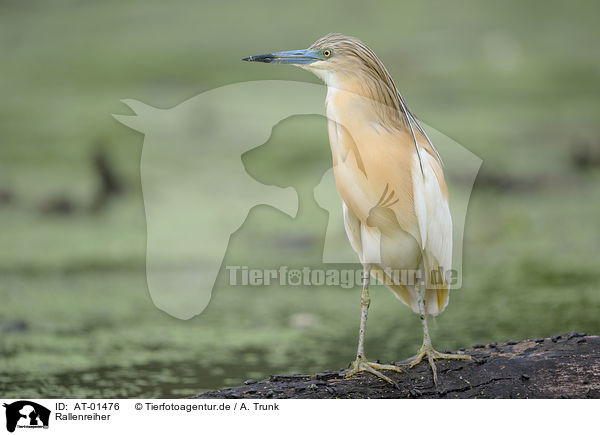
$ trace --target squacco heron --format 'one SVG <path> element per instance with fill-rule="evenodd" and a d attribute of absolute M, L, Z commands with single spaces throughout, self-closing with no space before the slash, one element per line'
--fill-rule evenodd
<path fill-rule="evenodd" d="M 361 314 L 357 355 L 346 376 L 352 376 L 360 372 L 369 372 L 395 385 L 395 381 L 380 372 L 386 370 L 402 372 L 401 367 L 370 362 L 366 359 L 364 346 L 367 317 L 370 300 L 368 285 L 370 276 L 374 275 L 388 287 L 398 299 L 419 315 L 423 331 L 423 343 L 416 356 L 412 358 L 411 368 L 427 357 L 437 386 L 435 359 L 470 359 L 469 355 L 440 353 L 433 348 L 428 328 L 427 315 L 439 315 L 449 302 L 449 287 L 444 274 L 435 271 L 450 271 L 452 259 L 452 223 L 448 202 L 448 193 L 440 156 L 421 125 L 408 108 L 385 67 L 372 50 L 358 39 L 338 34 L 329 34 L 316 41 L 308 49 L 278 52 L 246 57 L 245 61 L 296 65 L 313 73 L 327 85 L 326 110 L 336 186 L 343 203 L 344 224 L 348 237 L 364 268 L 364 282 L 361 297 Z M 407 273 L 398 274 L 391 271 L 421 271 L 424 280 L 410 280 Z M 433 276 L 439 277 L 434 284 Z"/>

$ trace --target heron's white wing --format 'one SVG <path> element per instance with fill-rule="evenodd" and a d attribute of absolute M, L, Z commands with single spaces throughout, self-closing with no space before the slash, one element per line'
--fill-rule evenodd
<path fill-rule="evenodd" d="M 441 166 L 438 160 L 426 151 L 421 150 L 421 161 L 423 165 L 423 173 L 421 173 L 417 156 L 415 158 L 413 169 L 413 187 L 415 211 L 417 218 L 427 283 L 427 289 L 426 301 L 428 306 L 426 310 L 432 314 L 440 313 L 448 303 L 448 293 L 446 281 L 431 283 L 432 271 L 437 277 L 444 278 L 444 274 L 451 270 L 452 264 L 452 221 L 449 209 L 447 191 Z"/>

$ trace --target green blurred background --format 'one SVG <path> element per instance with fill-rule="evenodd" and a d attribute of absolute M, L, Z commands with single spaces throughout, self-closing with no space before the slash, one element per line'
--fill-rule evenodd
<path fill-rule="evenodd" d="M 343 367 L 354 358 L 359 318 L 359 288 L 244 288 L 227 286 L 224 266 L 209 308 L 191 321 L 176 320 L 153 306 L 145 282 L 145 221 L 139 170 L 143 136 L 113 120 L 111 113 L 130 113 L 118 100 L 131 97 L 156 107 L 169 108 L 204 91 L 239 81 L 277 79 L 317 82 L 309 73 L 294 68 L 244 64 L 239 58 L 267 51 L 306 47 L 321 35 L 334 31 L 357 36 L 377 51 L 413 110 L 427 123 L 471 150 L 484 160 L 472 197 L 465 232 L 463 289 L 454 292 L 449 306 L 431 331 L 439 350 L 581 330 L 600 333 L 598 251 L 600 212 L 600 47 L 599 6 L 592 2 L 534 1 L 292 2 L 103 1 L 35 1 L 3 0 L 0 9 L 0 397 L 179 397 L 277 373 L 313 372 Z M 260 181 L 298 189 L 303 212 L 294 220 L 267 206 L 256 207 L 231 241 L 226 262 L 267 267 L 282 264 L 306 266 L 319 257 L 327 214 L 314 203 L 311 190 L 330 163 L 325 121 L 314 117 L 296 117 L 277 125 L 269 142 L 243 156 L 247 171 Z M 383 287 L 375 287 L 368 326 L 367 356 L 384 361 L 404 359 L 415 353 L 422 339 L 418 319 Z"/>

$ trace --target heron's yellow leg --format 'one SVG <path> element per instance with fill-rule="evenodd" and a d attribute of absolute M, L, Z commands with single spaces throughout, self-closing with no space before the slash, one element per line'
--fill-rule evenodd
<path fill-rule="evenodd" d="M 353 362 L 351 367 L 344 377 L 349 378 L 361 372 L 368 372 L 393 385 L 398 386 L 397 383 L 387 376 L 381 373 L 379 370 L 386 370 L 395 371 L 401 373 L 405 372 L 401 368 L 394 365 L 386 364 L 381 364 L 373 362 L 368 361 L 363 358 L 357 357 L 357 359 Z"/>
<path fill-rule="evenodd" d="M 425 289 L 419 292 L 418 298 L 420 317 L 423 330 L 423 343 L 418 353 L 413 357 L 414 361 L 410 364 L 409 368 L 412 368 L 417 365 L 426 357 L 432 370 L 434 383 L 437 387 L 438 384 L 437 371 L 434 361 L 436 359 L 452 359 L 459 360 L 457 359 L 472 360 L 471 356 L 462 354 L 448 354 L 439 352 L 433 348 L 428 329 L 425 306 L 424 300 L 425 296 Z"/>
<path fill-rule="evenodd" d="M 370 275 L 370 268 L 366 266 L 364 270 L 363 287 L 361 297 L 361 315 L 358 346 L 356 359 L 352 364 L 349 370 L 345 375 L 346 379 L 361 372 L 368 372 L 380 378 L 393 385 L 397 385 L 394 381 L 387 376 L 383 375 L 379 370 L 388 370 L 403 373 L 402 369 L 396 366 L 370 362 L 366 360 L 364 348 L 364 342 L 368 310 L 370 303 L 370 298 L 368 290 L 368 286 Z"/>

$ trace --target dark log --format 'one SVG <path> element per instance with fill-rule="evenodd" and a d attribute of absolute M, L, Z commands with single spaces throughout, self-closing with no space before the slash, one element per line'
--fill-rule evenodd
<path fill-rule="evenodd" d="M 431 371 L 427 363 L 423 362 L 412 369 L 407 369 L 405 373 L 384 372 L 396 381 L 399 389 L 371 375 L 363 373 L 346 380 L 341 371 L 328 371 L 311 375 L 274 375 L 263 381 L 246 381 L 244 385 L 198 395 L 194 398 L 506 398 L 600 398 L 600 337 L 573 332 L 567 334 L 518 342 L 509 341 L 503 344 L 476 345 L 471 349 L 463 352 L 472 356 L 473 361 L 437 360 L 439 384 L 437 390 L 433 383 Z M 399 366 L 405 366 L 409 361 L 394 363 Z"/>

